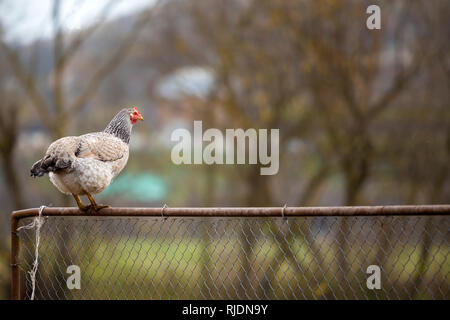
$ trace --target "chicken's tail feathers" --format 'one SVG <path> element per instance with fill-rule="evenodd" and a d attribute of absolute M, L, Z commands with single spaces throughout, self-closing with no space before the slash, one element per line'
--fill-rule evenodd
<path fill-rule="evenodd" d="M 30 175 L 33 177 L 40 177 L 44 175 L 44 174 L 48 172 L 49 171 L 44 170 L 41 166 L 43 161 L 43 159 L 42 159 L 33 164 L 33 165 L 30 170 Z"/>
<path fill-rule="evenodd" d="M 57 157 L 53 157 L 48 155 L 47 156 L 33 164 L 30 170 L 30 175 L 33 177 L 40 177 L 47 173 L 69 168 L 71 165 L 72 161 L 68 159 L 62 159 Z"/>

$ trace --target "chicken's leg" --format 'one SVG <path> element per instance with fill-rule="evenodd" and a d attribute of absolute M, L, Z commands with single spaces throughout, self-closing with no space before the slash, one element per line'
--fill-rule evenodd
<path fill-rule="evenodd" d="M 86 194 L 90 201 L 93 209 L 96 211 L 98 211 L 104 208 L 108 208 L 110 206 L 106 205 L 97 205 L 92 195 L 88 193 L 86 193 Z"/>
<path fill-rule="evenodd" d="M 81 211 L 88 211 L 90 207 L 91 206 L 85 206 L 82 202 L 78 195 L 74 194 L 72 194 L 76 201 L 78 206 Z"/>

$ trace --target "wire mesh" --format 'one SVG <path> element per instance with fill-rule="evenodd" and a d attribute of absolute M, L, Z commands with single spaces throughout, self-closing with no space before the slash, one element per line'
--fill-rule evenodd
<path fill-rule="evenodd" d="M 39 250 L 39 267 L 36 280 L 36 299 L 449 299 L 449 218 L 445 216 L 309 217 L 271 218 L 243 217 L 205 218 L 171 217 L 167 219 L 151 217 L 63 217 L 47 217 L 41 231 L 41 244 Z M 29 273 L 34 256 L 34 230 L 20 230 L 21 247 L 20 262 L 23 298 L 29 299 L 31 294 Z M 381 289 L 369 289 L 367 285 L 369 265 L 380 266 Z M 72 265 L 78 266 L 80 271 L 80 289 L 69 289 L 67 283 L 69 276 L 67 268 Z M 20 221 L 21 226 L 30 222 L 28 218 Z"/>

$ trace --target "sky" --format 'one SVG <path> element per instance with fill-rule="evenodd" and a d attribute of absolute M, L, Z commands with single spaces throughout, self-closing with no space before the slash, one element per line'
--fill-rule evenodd
<path fill-rule="evenodd" d="M 7 41 L 11 41 L 23 43 L 28 43 L 40 38 L 44 38 L 48 37 L 52 34 L 51 15 L 53 0 L 0 0 L 0 19 L 4 32 L 4 36 Z M 61 2 L 61 18 L 64 28 L 69 31 L 83 28 L 95 22 L 104 6 L 112 0 L 60 0 Z M 151 5 L 157 1 L 153 0 L 113 0 L 116 2 L 108 17 L 109 20 L 134 12 Z"/>

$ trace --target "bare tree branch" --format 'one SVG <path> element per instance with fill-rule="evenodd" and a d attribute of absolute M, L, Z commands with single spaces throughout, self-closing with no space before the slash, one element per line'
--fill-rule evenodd
<path fill-rule="evenodd" d="M 0 37 L 0 45 L 4 52 L 10 64 L 12 70 L 18 80 L 21 84 L 25 92 L 37 110 L 44 123 L 49 127 L 51 127 L 52 123 L 51 119 L 47 117 L 48 111 L 47 103 L 41 94 L 40 94 L 35 81 L 29 72 L 25 69 L 20 60 L 17 52 L 13 49 Z"/>
<path fill-rule="evenodd" d="M 116 69 L 119 64 L 125 57 L 128 53 L 130 49 L 137 39 L 141 31 L 152 15 L 154 9 L 149 9 L 145 11 L 137 18 L 125 39 L 116 51 L 104 65 L 97 70 L 89 81 L 85 90 L 68 109 L 69 112 L 77 113 L 84 105 L 94 94 L 106 76 Z"/>
<path fill-rule="evenodd" d="M 58 65 L 64 66 L 78 51 L 85 42 L 103 25 L 111 11 L 118 2 L 119 1 L 110 0 L 103 8 L 103 9 L 99 15 L 97 21 L 94 25 L 79 32 L 77 34 L 73 39 L 60 57 L 58 61 Z"/>
<path fill-rule="evenodd" d="M 64 71 L 67 63 L 73 56 L 85 41 L 103 24 L 111 10 L 117 2 L 112 0 L 103 8 L 99 21 L 92 27 L 81 33 L 74 39 L 66 50 L 64 48 L 63 30 L 60 22 L 60 1 L 54 0 L 52 14 L 54 34 L 53 49 L 54 53 L 53 88 L 53 100 L 57 123 L 65 117 L 67 113 L 79 111 L 88 99 L 92 97 L 102 82 L 119 64 L 123 60 L 134 43 L 137 39 L 141 30 L 149 20 L 153 11 L 163 2 L 159 0 L 152 8 L 144 11 L 138 16 L 131 29 L 119 47 L 106 63 L 95 72 L 89 81 L 85 90 L 70 106 L 69 108 L 65 108 L 65 104 L 63 92 L 63 85 Z M 50 113 L 51 108 L 41 94 L 32 73 L 27 70 L 20 60 L 19 53 L 8 44 L 1 37 L 0 42 L 0 46 L 3 50 L 10 64 L 14 74 L 22 86 L 25 92 L 37 110 L 47 128 L 51 129 L 56 135 L 61 135 L 64 130 L 60 130 L 55 127 L 55 120 Z"/>
<path fill-rule="evenodd" d="M 413 78 L 419 69 L 420 63 L 416 63 L 406 71 L 398 74 L 392 85 L 386 93 L 376 102 L 369 108 L 368 119 L 374 119 L 379 114 L 389 107 L 391 102 L 402 92 Z"/>
<path fill-rule="evenodd" d="M 53 5 L 52 16 L 52 20 L 54 32 L 53 45 L 54 72 L 53 87 L 53 101 L 56 114 L 60 114 L 64 109 L 64 104 L 63 87 L 62 89 L 63 81 L 63 65 L 58 63 L 62 54 L 63 50 L 63 43 L 64 41 L 62 27 L 60 21 L 60 0 L 54 0 Z"/>

